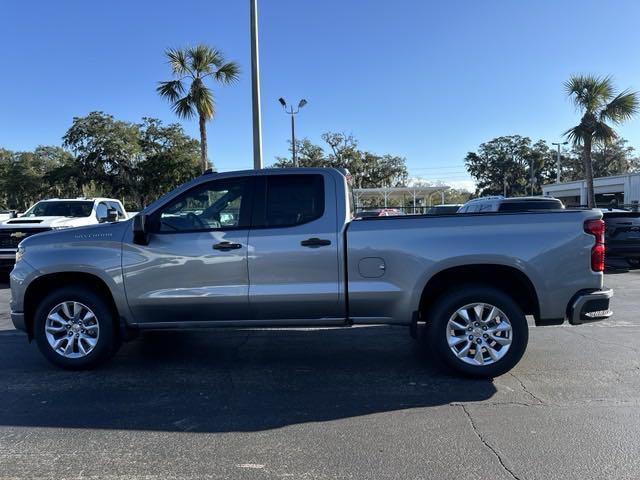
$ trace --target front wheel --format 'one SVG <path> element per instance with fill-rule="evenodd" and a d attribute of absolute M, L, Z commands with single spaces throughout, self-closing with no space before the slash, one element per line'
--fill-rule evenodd
<path fill-rule="evenodd" d="M 524 353 L 528 342 L 528 327 L 525 315 L 513 299 L 498 289 L 476 285 L 462 285 L 454 291 L 447 292 L 436 303 L 430 312 L 426 312 L 428 333 L 427 341 L 430 351 L 447 366 L 457 372 L 474 377 L 494 377 L 506 373 L 516 365 Z"/>
<path fill-rule="evenodd" d="M 45 297 L 36 311 L 34 321 L 34 336 L 41 353 L 52 363 L 63 368 L 72 369 L 84 369 L 93 367 L 109 358 L 115 351 L 117 346 L 113 314 L 104 299 L 94 291 L 80 286 L 67 286 L 55 290 Z"/>

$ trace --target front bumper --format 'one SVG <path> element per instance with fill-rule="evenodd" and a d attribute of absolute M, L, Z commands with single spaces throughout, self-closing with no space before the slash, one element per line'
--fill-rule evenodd
<path fill-rule="evenodd" d="M 602 320 L 609 318 L 613 313 L 609 308 L 610 300 L 614 294 L 612 289 L 580 293 L 575 296 L 568 310 L 569 322 L 573 325 L 579 325 L 584 323 Z"/>
<path fill-rule="evenodd" d="M 24 313 L 20 312 L 11 312 L 11 319 L 14 326 L 17 330 L 20 330 L 26 332 L 27 330 L 25 322 L 25 318 Z"/>
<path fill-rule="evenodd" d="M 14 266 L 16 258 L 16 250 L 0 250 L 0 269 L 6 269 L 10 270 Z"/>

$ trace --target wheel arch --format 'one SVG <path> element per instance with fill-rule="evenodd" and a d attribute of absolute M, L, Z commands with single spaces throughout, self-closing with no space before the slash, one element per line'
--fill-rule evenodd
<path fill-rule="evenodd" d="M 526 315 L 533 315 L 538 321 L 540 314 L 539 300 L 533 283 L 525 273 L 512 266 L 497 264 L 472 264 L 452 267 L 440 271 L 429 278 L 422 290 L 419 303 L 419 309 L 421 320 L 427 320 L 425 314 L 444 292 L 458 285 L 473 283 L 485 286 L 490 286 L 500 289 L 513 298 Z"/>
<path fill-rule="evenodd" d="M 56 289 L 73 285 L 91 289 L 104 298 L 110 310 L 113 315 L 115 331 L 118 332 L 121 328 L 120 316 L 112 293 L 110 289 L 103 279 L 93 274 L 85 272 L 63 272 L 61 273 L 51 273 L 43 275 L 37 278 L 30 283 L 25 292 L 24 299 L 24 305 L 25 323 L 29 339 L 33 339 L 34 329 L 34 318 L 38 305 L 38 301 L 48 294 Z"/>

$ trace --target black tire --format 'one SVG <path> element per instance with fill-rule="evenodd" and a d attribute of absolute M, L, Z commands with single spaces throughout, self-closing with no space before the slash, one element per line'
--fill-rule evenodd
<path fill-rule="evenodd" d="M 640 258 L 633 257 L 635 258 L 627 258 L 627 261 L 631 267 L 631 268 L 635 269 L 640 268 Z"/>
<path fill-rule="evenodd" d="M 34 337 L 40 351 L 51 363 L 62 368 L 74 370 L 89 369 L 101 364 L 112 356 L 118 348 L 119 343 L 115 325 L 114 316 L 105 299 L 93 290 L 77 285 L 71 285 L 62 287 L 51 292 L 42 300 L 35 313 L 34 320 Z M 99 327 L 99 333 L 96 345 L 86 356 L 75 358 L 69 358 L 57 353 L 49 343 L 46 336 L 45 325 L 48 314 L 56 305 L 69 301 L 79 302 L 92 309 Z"/>
<path fill-rule="evenodd" d="M 427 322 L 427 346 L 430 352 L 436 359 L 455 372 L 468 376 L 483 378 L 490 378 L 502 375 L 512 369 L 522 357 L 526 349 L 528 341 L 528 327 L 525 315 L 517 303 L 508 295 L 498 289 L 474 284 L 466 284 L 446 292 L 426 314 Z M 490 304 L 500 309 L 509 319 L 512 329 L 512 343 L 504 356 L 498 360 L 488 365 L 474 365 L 466 363 L 454 354 L 448 344 L 447 337 L 447 325 L 449 320 L 459 308 L 476 302 Z"/>

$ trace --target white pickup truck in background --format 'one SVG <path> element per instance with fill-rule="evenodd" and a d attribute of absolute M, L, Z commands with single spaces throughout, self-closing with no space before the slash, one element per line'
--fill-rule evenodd
<path fill-rule="evenodd" d="M 103 198 L 79 198 L 75 199 L 50 199 L 37 202 L 23 214 L 13 219 L 9 213 L 6 218 L 0 221 L 0 270 L 9 270 L 13 267 L 18 244 L 25 238 L 37 233 L 73 227 L 87 226 L 110 221 L 123 220 L 129 218 L 121 202 L 117 199 Z"/>

